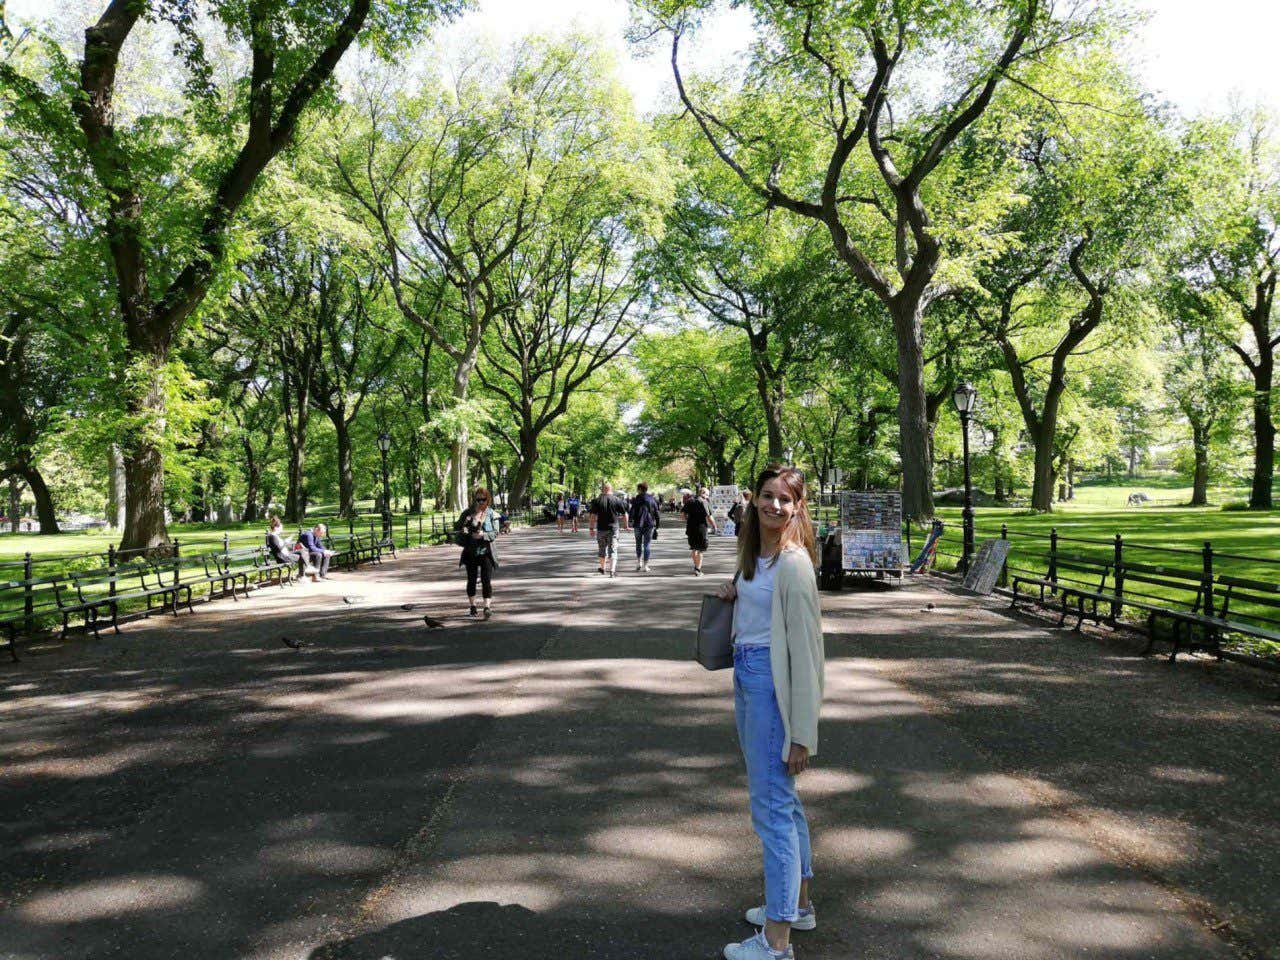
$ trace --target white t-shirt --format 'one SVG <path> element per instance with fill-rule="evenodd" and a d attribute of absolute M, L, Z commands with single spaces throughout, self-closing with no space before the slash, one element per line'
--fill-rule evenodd
<path fill-rule="evenodd" d="M 771 642 L 772 610 L 772 599 L 774 590 L 775 570 L 770 558 L 760 557 L 757 561 L 756 573 L 752 579 L 739 578 L 737 584 L 737 596 L 734 623 L 734 642 L 741 645 L 759 645 L 768 646 Z"/>

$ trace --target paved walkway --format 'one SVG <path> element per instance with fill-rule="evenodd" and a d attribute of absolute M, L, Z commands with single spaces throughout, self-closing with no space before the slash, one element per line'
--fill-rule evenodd
<path fill-rule="evenodd" d="M 127 957 L 347 960 L 542 957 L 614 960 L 717 957 L 722 944 L 750 932 L 736 916 L 760 897 L 759 860 L 732 730 L 728 672 L 707 673 L 689 660 L 698 599 L 732 563 L 727 543 L 714 543 L 705 580 L 689 578 L 677 536 L 663 536 L 653 574 L 597 578 L 588 538 L 538 529 L 503 538 L 496 619 L 477 625 L 463 619 L 454 549 L 424 550 L 378 569 L 211 605 L 178 621 L 153 619 L 114 637 L 35 652 L 0 677 L 0 957 L 18 960 Z M 795 936 L 799 958 L 1277 958 L 1276 689 L 1236 671 L 1134 660 L 1118 648 L 1020 622 L 930 587 L 825 595 L 829 680 L 820 764 L 800 782 L 814 825 L 820 930 Z M 420 616 L 450 614 L 446 630 L 426 630 Z M 300 652 L 279 643 L 284 633 L 305 641 Z"/>

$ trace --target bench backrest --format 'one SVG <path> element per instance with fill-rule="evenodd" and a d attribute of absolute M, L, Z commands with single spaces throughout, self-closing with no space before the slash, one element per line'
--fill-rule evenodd
<path fill-rule="evenodd" d="M 105 567 L 84 571 L 71 572 L 69 586 L 73 587 L 74 596 L 82 603 L 104 598 L 112 593 L 126 593 L 140 588 L 146 590 L 160 586 L 160 574 L 146 561 L 134 561 L 113 567 Z M 63 603 L 69 602 L 65 597 Z"/>
<path fill-rule="evenodd" d="M 0 620 L 9 621 L 17 615 L 25 615 L 29 610 L 33 618 L 56 612 L 59 606 L 58 587 L 63 578 L 59 576 L 47 576 L 15 581 L 0 581 Z"/>
<path fill-rule="evenodd" d="M 1280 615 L 1271 612 L 1280 609 L 1280 584 L 1228 576 L 1218 576 L 1213 593 L 1220 599 L 1217 612 L 1222 618 L 1264 626 L 1274 630 L 1280 623 Z"/>

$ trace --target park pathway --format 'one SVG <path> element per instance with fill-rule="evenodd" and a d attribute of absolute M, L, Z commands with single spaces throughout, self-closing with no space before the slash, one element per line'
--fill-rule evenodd
<path fill-rule="evenodd" d="M 660 539 L 654 573 L 597 578 L 588 538 L 542 529 L 504 537 L 496 619 L 480 625 L 462 620 L 454 549 L 432 549 L 325 584 L 262 592 L 247 602 L 214 604 L 176 622 L 155 619 L 107 640 L 35 652 L 0 679 L 0 957 L 15 960 L 242 958 L 257 960 L 410 960 L 711 958 L 750 931 L 736 917 L 759 897 L 759 861 L 733 736 L 729 672 L 707 673 L 689 660 L 698 599 L 732 564 L 728 543 L 714 543 L 705 580 L 691 579 L 675 530 Z M 1272 958 L 1251 930 L 1230 941 L 1250 920 L 1249 871 L 1275 862 L 1268 822 L 1211 867 L 1241 872 L 1240 883 L 1200 889 L 1180 878 L 1214 855 L 1192 814 L 1139 806 L 1137 781 L 1149 781 L 1123 751 L 1098 765 L 1064 755 L 1076 747 L 1054 743 L 1058 714 L 1136 713 L 1121 702 L 1102 702 L 1087 670 L 1065 667 L 1056 634 L 919 585 L 903 591 L 827 595 L 828 687 L 819 764 L 801 783 L 814 826 L 820 930 L 796 936 L 799 958 Z M 1152 684 L 1183 686 L 1159 702 L 1203 698 L 1203 678 L 1072 641 L 1083 664 L 1098 660 L 1137 697 Z M 1276 714 L 1252 708 L 1268 691 L 1220 692 L 1218 709 L 1246 719 L 1219 722 L 1224 740 L 1276 734 Z M 1184 795 L 1226 762 L 1146 756 L 1143 766 L 1182 771 L 1167 781 Z M 422 612 L 449 613 L 446 630 L 426 630 Z M 305 642 L 298 652 L 278 642 L 285 632 Z M 1061 699 L 1074 683 L 1088 706 Z M 1264 876 L 1257 897 L 1277 902 Z"/>

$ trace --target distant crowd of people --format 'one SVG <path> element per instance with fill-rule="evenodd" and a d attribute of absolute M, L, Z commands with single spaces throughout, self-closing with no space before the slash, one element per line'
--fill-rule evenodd
<path fill-rule="evenodd" d="M 616 576 L 619 527 L 635 535 L 635 572 L 649 572 L 654 540 L 658 539 L 663 512 L 679 512 L 684 520 L 686 536 L 694 577 L 702 576 L 703 557 L 709 548 L 709 535 L 720 532 L 710 501 L 710 490 L 705 487 L 683 493 L 679 504 L 673 497 L 664 502 L 650 492 L 647 483 L 638 483 L 635 495 L 616 493 L 611 482 L 605 481 L 598 495 L 585 503 L 579 495 L 571 492 L 558 494 L 555 506 L 555 516 L 559 532 L 579 532 L 581 518 L 586 516 L 589 534 L 597 540 L 598 571 L 601 575 Z M 750 502 L 750 490 L 742 490 L 740 499 L 728 510 L 728 519 L 733 522 L 735 533 L 740 533 L 745 509 Z"/>

